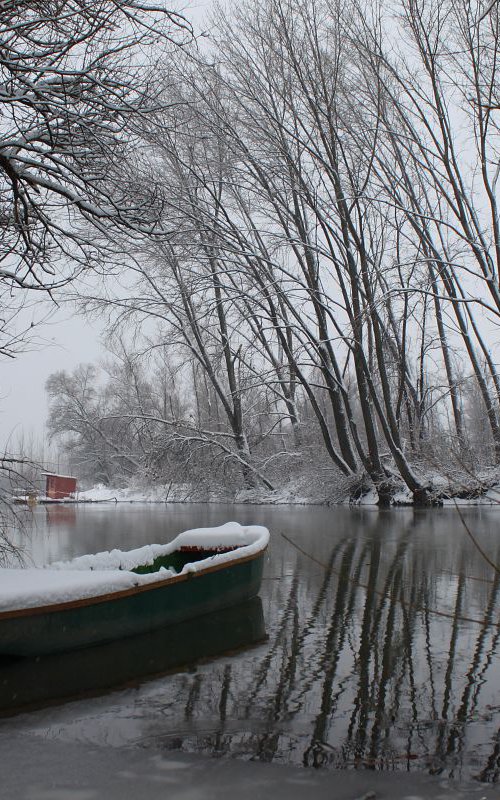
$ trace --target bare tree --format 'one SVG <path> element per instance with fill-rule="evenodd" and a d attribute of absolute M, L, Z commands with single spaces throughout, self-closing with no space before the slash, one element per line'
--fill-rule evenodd
<path fill-rule="evenodd" d="M 192 39 L 192 28 L 184 17 L 160 3 L 137 3 L 132 0 L 106 0 L 98 4 L 77 0 L 61 3 L 54 0 L 5 0 L 0 10 L 0 104 L 2 120 L 0 135 L 0 294 L 3 310 L 0 326 L 0 354 L 14 356 L 31 332 L 18 328 L 18 314 L 30 291 L 54 292 L 76 276 L 80 270 L 93 268 L 120 255 L 109 234 L 110 228 L 127 231 L 133 237 L 155 228 L 156 209 L 136 203 L 122 169 L 125 156 L 134 146 L 133 122 L 156 106 L 153 63 L 161 51 Z M 11 467 L 18 457 L 9 458 Z"/>
<path fill-rule="evenodd" d="M 136 131 L 144 146 L 144 175 L 134 188 L 147 217 L 152 206 L 158 210 L 158 226 L 147 239 L 136 239 L 129 250 L 128 277 L 108 298 L 119 322 L 158 327 L 155 345 L 182 354 L 183 380 L 194 376 L 193 424 L 182 415 L 149 413 L 136 407 L 136 425 L 152 417 L 187 448 L 211 447 L 239 465 L 247 485 L 255 480 L 270 487 L 269 464 L 304 452 L 303 416 L 321 440 L 335 473 L 352 484 L 375 485 L 381 504 L 388 504 L 403 482 L 419 504 L 435 502 L 425 457 L 452 432 L 449 458 L 468 454 L 469 424 L 462 408 L 468 382 L 480 391 L 496 462 L 500 453 L 500 379 L 482 313 L 499 323 L 497 186 L 498 175 L 497 9 L 438 0 L 405 0 L 393 7 L 312 0 L 254 0 L 231 14 L 217 12 L 213 47 L 208 56 L 189 50 L 186 57 L 165 65 L 163 107 L 141 119 Z M 285 427 L 293 433 L 293 447 L 274 448 Z M 464 130 L 475 146 L 466 152 Z M 140 216 L 133 232 L 145 230 Z"/>
<path fill-rule="evenodd" d="M 81 365 L 70 374 L 64 371 L 53 374 L 47 381 L 47 389 L 50 405 L 48 428 L 50 437 L 63 437 L 64 447 L 71 459 L 71 467 L 84 477 L 109 484 L 113 478 L 133 475 L 140 466 L 140 459 L 134 451 L 134 438 L 130 433 L 126 418 L 119 421 L 110 404 L 110 393 L 98 386 L 98 375 L 96 367 Z M 111 403 L 116 401 L 112 396 Z"/>
<path fill-rule="evenodd" d="M 465 4 L 402 2 L 402 16 L 393 23 L 404 26 L 407 37 L 406 46 L 389 49 L 379 29 L 363 19 L 355 44 L 371 78 L 365 82 L 366 102 L 373 104 L 373 86 L 377 91 L 379 142 L 374 168 L 382 183 L 384 196 L 406 222 L 406 241 L 414 259 L 429 269 L 429 283 L 412 289 L 429 291 L 434 297 L 437 324 L 457 434 L 463 440 L 465 433 L 450 355 L 450 343 L 458 340 L 452 328 L 456 327 L 476 382 L 480 388 L 498 461 L 499 423 L 498 396 L 500 387 L 495 359 L 488 346 L 481 318 L 484 308 L 494 321 L 498 314 L 498 213 L 496 195 L 499 138 L 494 99 L 497 94 L 498 14 L 484 15 L 481 3 Z M 455 327 L 445 323 L 449 308 L 456 321 Z"/>
<path fill-rule="evenodd" d="M 60 283 L 65 275 L 57 272 L 55 262 L 66 259 L 86 266 L 96 262 L 95 230 L 90 237 L 84 223 L 90 223 L 99 230 L 108 223 L 139 228 L 151 224 L 150 209 L 139 208 L 123 187 L 110 184 L 110 170 L 127 149 L 126 140 L 132 118 L 151 109 L 151 45 L 189 38 L 191 30 L 185 19 L 160 5 L 137 4 L 126 0 L 91 5 L 81 2 L 39 4 L 36 0 L 4 3 L 0 19 L 2 92 L 0 98 L 3 122 L 0 142 L 2 250 L 2 279 L 23 288 L 36 288 Z"/>

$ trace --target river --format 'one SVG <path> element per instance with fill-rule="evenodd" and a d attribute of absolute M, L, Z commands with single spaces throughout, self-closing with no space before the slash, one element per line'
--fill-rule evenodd
<path fill-rule="evenodd" d="M 149 752 L 208 755 L 292 766 L 439 775 L 456 781 L 497 782 L 500 772 L 500 572 L 491 565 L 500 564 L 500 513 L 495 509 L 390 510 L 311 507 L 183 504 L 150 505 L 41 506 L 28 516 L 21 538 L 27 563 L 40 564 L 85 553 L 168 541 L 183 529 L 235 520 L 266 525 L 272 534 L 259 601 L 205 620 L 158 633 L 148 640 L 121 642 L 95 666 L 85 653 L 61 656 L 45 663 L 16 669 L 16 699 L 32 705 L 17 715 L 12 708 L 0 723 L 0 737 L 33 731 L 47 741 L 76 745 L 143 748 Z M 38 685 L 41 693 L 29 697 L 28 685 Z M 59 674 L 73 677 L 66 687 Z M 157 660 L 145 659 L 144 654 L 154 652 Z"/>

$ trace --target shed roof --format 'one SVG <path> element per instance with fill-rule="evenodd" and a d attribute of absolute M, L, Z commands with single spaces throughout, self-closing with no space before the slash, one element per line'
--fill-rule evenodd
<path fill-rule="evenodd" d="M 42 471 L 41 476 L 51 476 L 55 477 L 72 479 L 77 480 L 76 476 L 63 475 L 58 473 L 50 472 L 43 472 Z"/>

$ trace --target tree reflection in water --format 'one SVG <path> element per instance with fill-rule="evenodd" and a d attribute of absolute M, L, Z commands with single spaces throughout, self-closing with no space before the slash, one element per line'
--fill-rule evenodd
<path fill-rule="evenodd" d="M 269 635 L 268 644 L 227 664 L 204 665 L 193 674 L 174 676 L 163 686 L 167 727 L 149 717 L 150 733 L 168 749 L 229 754 L 265 761 L 292 762 L 315 767 L 359 767 L 371 769 L 425 770 L 460 778 L 470 773 L 482 781 L 497 781 L 500 767 L 500 708 L 495 701 L 500 679 L 499 640 L 499 573 L 492 570 L 450 513 L 359 514 L 357 532 L 348 528 L 331 535 L 294 532 L 294 539 L 300 550 L 275 535 L 267 578 L 262 594 Z M 500 564 L 500 544 L 483 519 L 481 541 L 491 557 Z M 175 705 L 166 699 L 174 693 Z"/>
<path fill-rule="evenodd" d="M 71 705 L 61 709 L 56 723 L 39 716 L 34 724 L 46 726 L 46 735 L 120 745 L 124 743 L 310 766 L 436 772 L 458 779 L 473 775 L 477 780 L 496 782 L 500 776 L 500 626 L 500 575 L 481 553 L 500 565 L 499 510 L 469 510 L 464 513 L 480 548 L 476 547 L 453 510 L 379 512 L 363 509 L 217 507 L 177 507 L 166 514 L 162 507 L 131 510 L 78 510 L 73 530 L 60 526 L 32 539 L 50 550 L 39 554 L 40 562 L 113 547 L 126 540 L 132 547 L 178 533 L 165 527 L 171 518 L 182 529 L 206 522 L 217 524 L 231 517 L 269 525 L 272 538 L 258 613 L 243 618 L 235 609 L 219 618 L 201 619 L 188 628 L 135 647 L 139 664 L 153 679 L 136 679 L 132 688 L 102 696 L 97 704 L 83 700 L 76 714 Z M 116 643 L 121 653 L 102 653 L 103 663 L 122 665 L 121 676 L 108 675 L 97 660 L 93 668 L 95 687 L 132 681 L 131 642 Z M 65 655 L 58 668 L 89 689 L 89 669 L 81 654 Z M 35 685 L 53 680 L 51 663 L 37 665 Z M 15 688 L 24 677 L 18 669 L 0 675 Z M 60 681 L 66 697 L 73 688 Z M 264 643 L 262 609 L 268 637 Z M 179 670 L 173 662 L 192 665 Z M 158 656 L 151 667 L 149 654 Z M 293 539 L 293 547 L 279 532 Z"/>

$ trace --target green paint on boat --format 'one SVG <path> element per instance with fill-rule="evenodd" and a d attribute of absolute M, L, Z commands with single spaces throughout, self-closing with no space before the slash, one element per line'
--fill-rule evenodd
<path fill-rule="evenodd" d="M 109 594 L 56 605 L 0 612 L 0 655 L 35 656 L 97 645 L 151 631 L 163 626 L 175 624 L 247 601 L 258 594 L 262 578 L 266 543 L 260 551 L 238 558 L 237 548 L 229 561 L 213 559 L 218 554 L 217 550 L 174 552 L 156 559 L 153 563 L 130 570 L 139 575 L 158 571 L 161 567 L 172 568 L 179 574 L 186 564 L 197 563 L 197 569 L 164 580 Z"/>
<path fill-rule="evenodd" d="M 207 559 L 219 554 L 218 550 L 201 550 L 197 552 L 189 551 L 176 551 L 167 555 L 157 557 L 152 563 L 136 567 L 130 571 L 139 574 L 149 574 L 160 571 L 161 568 L 174 571 L 176 573 L 180 573 L 187 564 L 196 562 Z"/>
<path fill-rule="evenodd" d="M 246 602 L 215 612 L 172 625 L 167 625 L 140 635 L 82 649 L 28 658 L 0 658 L 0 716 L 8 716 L 22 711 L 99 693 L 168 673 L 191 666 L 201 659 L 217 657 L 259 644 L 266 639 L 266 634 L 262 603 L 258 596 Z"/>

